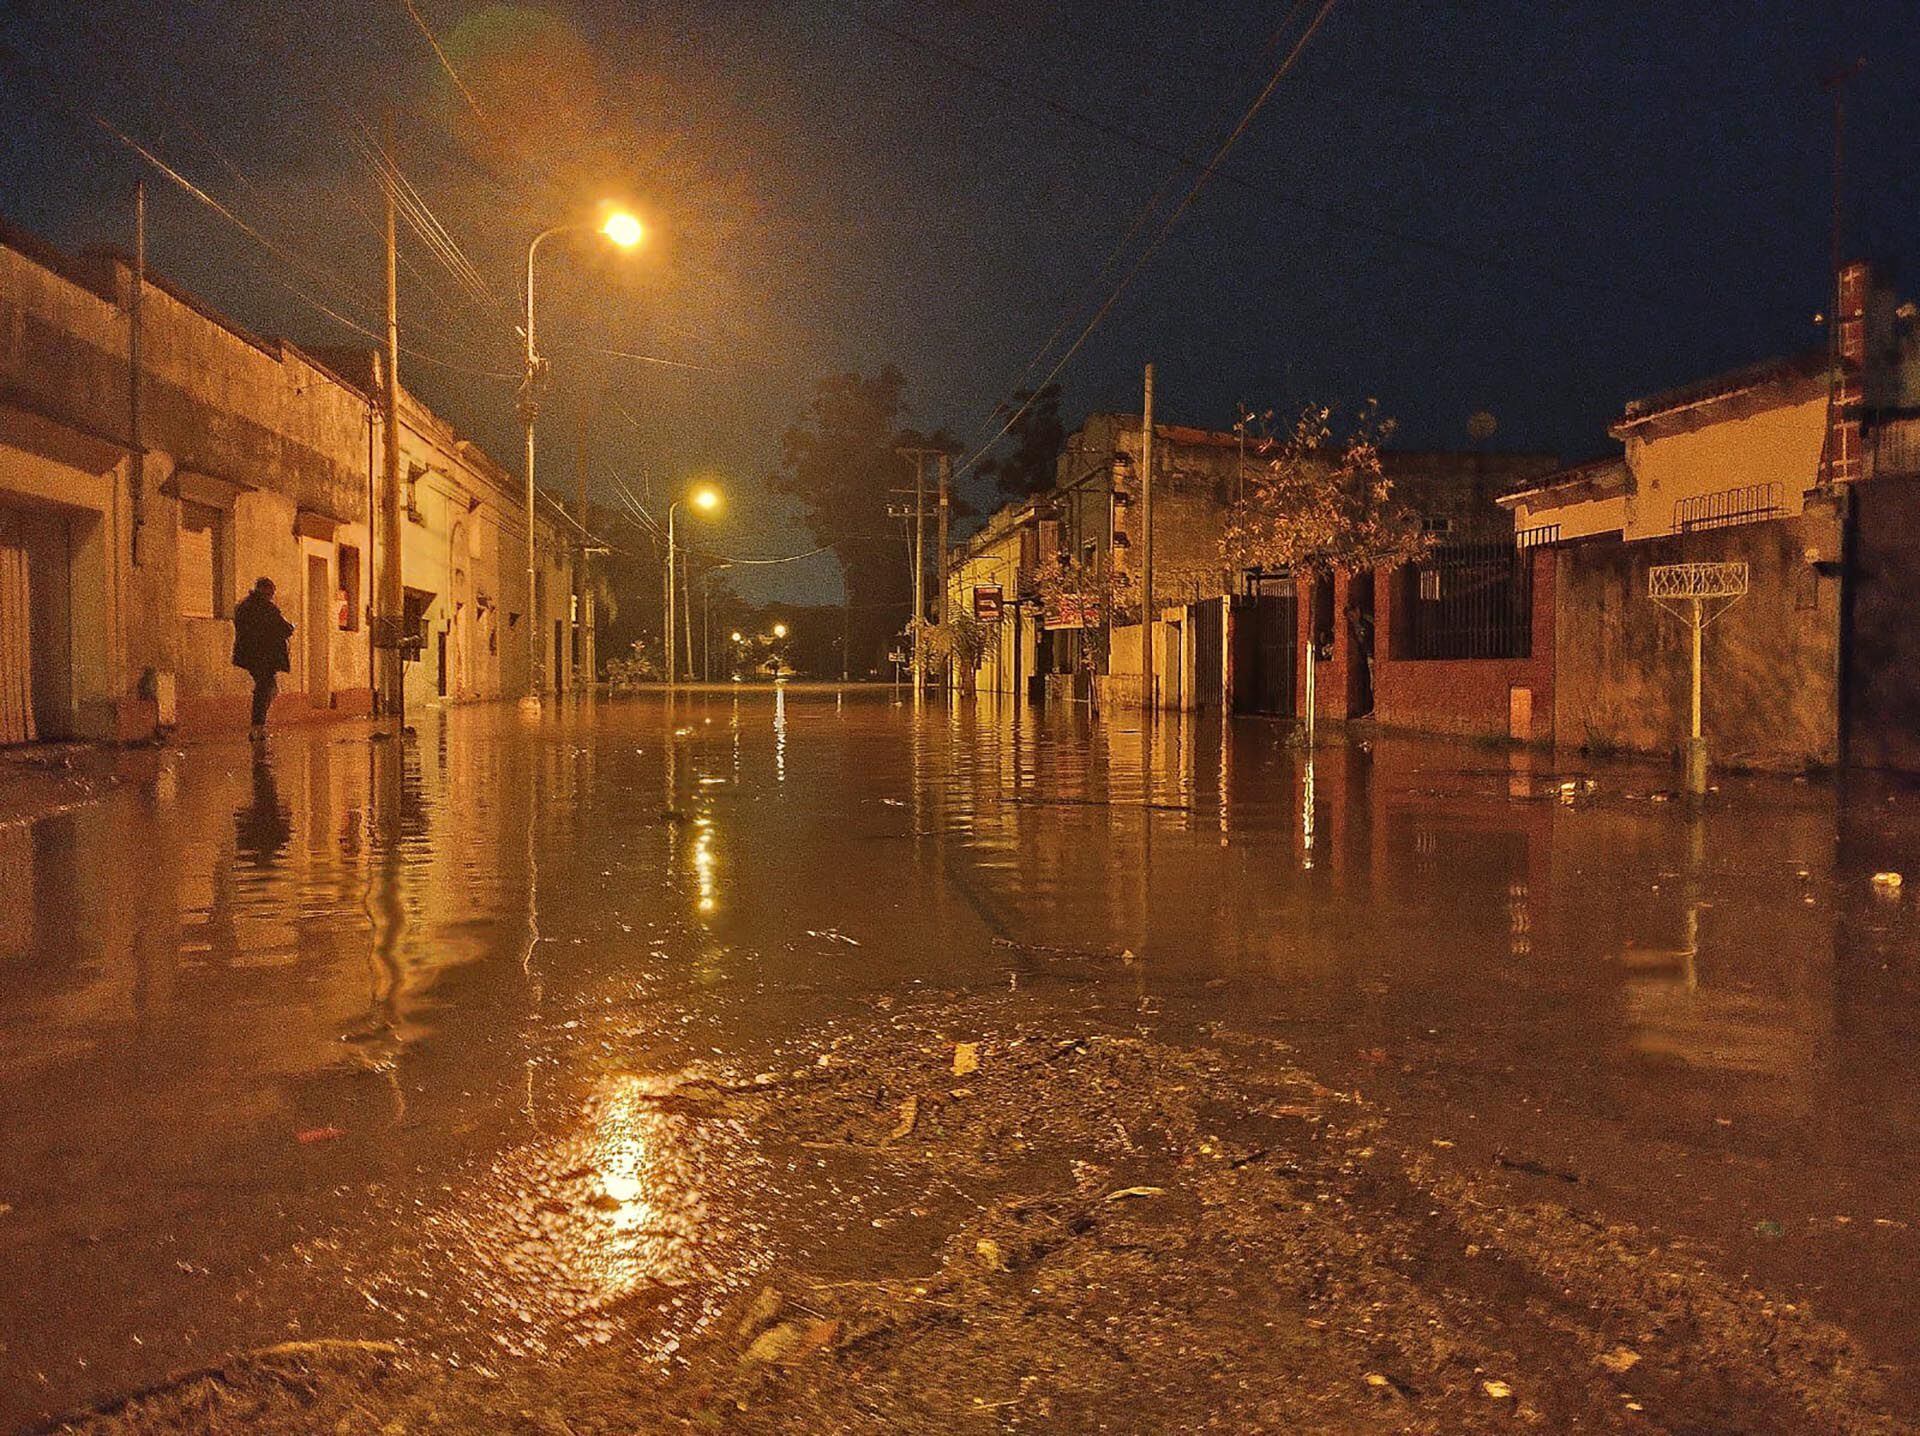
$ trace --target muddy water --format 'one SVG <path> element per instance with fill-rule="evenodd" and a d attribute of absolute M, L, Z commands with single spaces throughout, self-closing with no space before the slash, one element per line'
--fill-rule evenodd
<path fill-rule="evenodd" d="M 624 1337 L 662 1354 L 700 1329 L 727 1291 L 831 1214 L 745 1219 L 777 1176 L 747 1128 L 693 1131 L 654 1098 L 690 1070 L 746 1079 L 817 1027 L 906 988 L 1016 987 L 1038 1004 L 1102 984 L 1154 1016 L 1282 1034 L 1328 1082 L 1363 1090 L 1456 1159 L 1518 1172 L 1556 1197 L 1649 1225 L 1853 1328 L 1912 1393 L 1920 1343 L 1903 1313 L 1919 1258 L 1920 1099 L 1911 1076 L 1920 1029 L 1920 793 L 1889 786 L 1727 782 L 1699 812 L 1659 796 L 1663 773 L 1629 767 L 1553 773 L 1544 759 L 1433 742 L 1321 747 L 1310 762 L 1268 725 L 1089 723 L 1084 714 L 900 705 L 887 694 L 754 693 L 639 699 L 525 720 L 479 708 L 426 717 L 406 748 L 337 727 L 281 734 L 261 763 L 240 744 L 173 753 L 104 801 L 0 832 L 0 1428 L 13 1429 L 237 1350 L 306 1337 L 398 1338 L 472 1367 Z M 1881 869 L 1906 872 L 1905 897 L 1874 889 Z"/>

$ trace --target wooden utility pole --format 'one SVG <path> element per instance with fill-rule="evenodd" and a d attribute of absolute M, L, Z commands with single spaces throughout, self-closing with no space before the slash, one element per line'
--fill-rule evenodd
<path fill-rule="evenodd" d="M 1154 366 L 1150 362 L 1145 366 L 1141 458 L 1142 528 L 1142 571 L 1141 660 L 1143 706 L 1150 710 L 1156 707 L 1155 616 L 1153 492 L 1153 422 Z"/>
<path fill-rule="evenodd" d="M 386 294 L 384 376 L 384 445 L 386 492 L 381 520 L 380 610 L 376 617 L 381 662 L 379 709 L 394 718 L 396 727 L 404 728 L 404 667 L 401 626 L 404 604 L 402 576 L 402 515 L 403 491 L 400 444 L 400 389 L 398 369 L 397 233 L 395 187 L 391 173 L 385 177 L 385 230 Z M 390 118 L 387 127 L 388 161 L 392 165 L 392 127 Z"/>
<path fill-rule="evenodd" d="M 145 474 L 142 411 L 143 336 L 146 245 L 146 189 L 143 178 L 136 180 L 134 261 L 129 300 L 129 402 L 131 541 L 130 545 L 131 561 L 136 567 L 142 562 L 142 543 L 145 520 Z"/>

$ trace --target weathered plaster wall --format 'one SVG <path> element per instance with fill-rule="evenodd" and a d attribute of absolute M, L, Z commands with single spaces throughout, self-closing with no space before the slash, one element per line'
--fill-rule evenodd
<path fill-rule="evenodd" d="M 1660 563 L 1746 561 L 1750 566 L 1750 594 L 1708 627 L 1703 642 L 1704 730 L 1715 762 L 1788 769 L 1837 760 L 1841 521 L 1833 500 L 1812 501 L 1799 517 L 1628 544 L 1577 545 L 1557 550 L 1554 730 L 1558 744 L 1655 752 L 1676 751 L 1686 735 L 1689 699 L 1689 658 L 1687 628 L 1647 597 L 1649 566 Z"/>
<path fill-rule="evenodd" d="M 1626 505 L 1626 538 L 1631 539 L 1661 535 L 1675 530 L 1677 505 L 1683 500 L 1756 484 L 1776 484 L 1780 504 L 1788 515 L 1800 513 L 1804 493 L 1817 482 L 1826 422 L 1826 395 L 1823 388 L 1797 401 L 1742 414 L 1732 402 L 1715 411 L 1714 423 L 1655 436 L 1637 431 L 1628 436 L 1626 452 L 1634 480 Z"/>

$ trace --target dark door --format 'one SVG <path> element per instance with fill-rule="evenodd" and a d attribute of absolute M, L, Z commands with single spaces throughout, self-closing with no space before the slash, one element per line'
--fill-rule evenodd
<path fill-rule="evenodd" d="M 1295 717 L 1294 654 L 1297 624 L 1297 603 L 1293 592 L 1256 592 L 1235 602 L 1234 683 L 1235 711 L 1283 717 Z"/>
<path fill-rule="evenodd" d="M 1190 610 L 1193 639 L 1195 646 L 1195 691 L 1193 695 L 1195 707 L 1215 711 L 1222 705 L 1224 692 L 1224 656 L 1223 651 L 1226 599 L 1196 603 Z"/>
<path fill-rule="evenodd" d="M 436 685 L 437 697 L 446 698 L 448 690 L 448 631 L 442 628 L 436 635 Z"/>

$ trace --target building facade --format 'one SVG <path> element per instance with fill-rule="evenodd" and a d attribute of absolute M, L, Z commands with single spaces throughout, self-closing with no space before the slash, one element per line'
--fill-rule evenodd
<path fill-rule="evenodd" d="M 190 731 L 245 726 L 249 681 L 230 664 L 233 606 L 263 576 L 296 629 L 274 719 L 370 711 L 376 543 L 367 520 L 382 496 L 382 417 L 370 365 L 253 334 L 150 272 L 136 285 L 133 262 L 112 252 L 69 256 L 11 228 L 0 228 L 0 743 L 79 738 L 130 740 L 178 727 Z M 412 398 L 403 405 L 403 445 L 417 503 L 402 560 L 407 583 L 418 590 L 422 661 L 409 666 L 410 697 L 492 697 L 524 681 L 529 632 L 524 558 L 503 567 L 499 555 L 525 550 L 505 473 Z M 544 513 L 538 531 L 547 601 L 537 621 L 572 623 L 573 539 L 563 515 Z M 568 681 L 569 635 L 557 638 L 559 682 Z M 497 537 L 517 522 L 519 541 Z M 443 640 L 457 657 L 439 661 Z"/>

